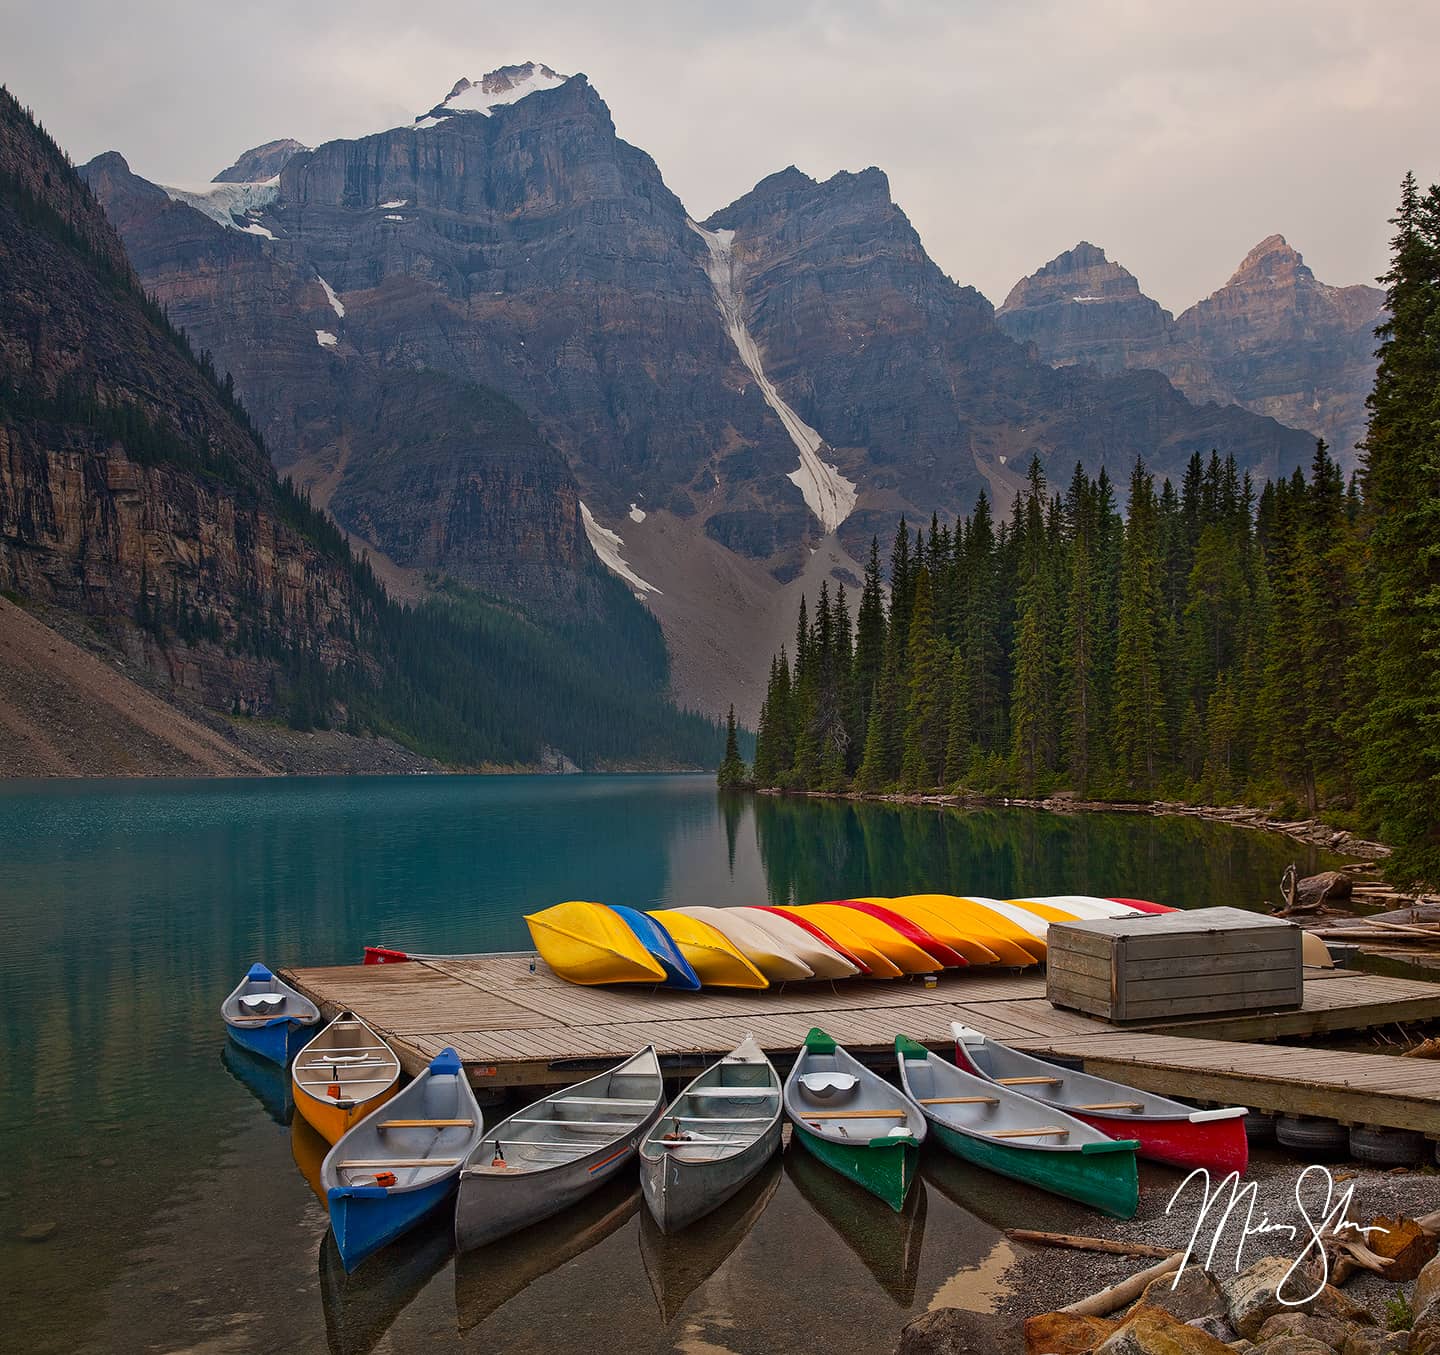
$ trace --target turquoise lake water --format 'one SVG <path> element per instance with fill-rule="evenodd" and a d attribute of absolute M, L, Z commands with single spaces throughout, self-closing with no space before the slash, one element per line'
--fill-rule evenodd
<path fill-rule="evenodd" d="M 706 1229 L 661 1240 L 624 1188 L 477 1265 L 451 1258 L 443 1228 L 393 1249 L 347 1280 L 335 1264 L 324 1211 L 296 1164 L 316 1147 L 284 1122 L 284 1081 L 226 1048 L 217 1006 L 250 962 L 323 964 L 358 961 L 367 942 L 443 952 L 527 947 L 521 913 L 574 897 L 653 906 L 772 902 L 930 891 L 1001 896 L 1073 892 L 1148 897 L 1176 904 L 1257 906 L 1293 859 L 1305 874 L 1332 861 L 1279 837 L 1192 820 L 1008 810 L 959 811 L 801 800 L 720 801 L 708 776 L 613 776 L 0 784 L 0 922 L 12 960 L 0 996 L 0 1253 L 7 1345 L 30 1352 L 251 1351 L 789 1352 L 890 1350 L 903 1321 L 935 1303 L 985 1305 L 1004 1246 L 998 1227 L 1073 1225 L 1070 1206 L 930 1155 L 922 1188 L 899 1218 L 797 1152 Z M 1171 1175 L 1157 1170 L 1146 1192 L 1173 1190 Z"/>

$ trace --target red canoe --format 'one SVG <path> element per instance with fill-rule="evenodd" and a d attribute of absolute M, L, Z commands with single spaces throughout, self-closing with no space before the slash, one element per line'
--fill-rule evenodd
<path fill-rule="evenodd" d="M 1110 902 L 1126 905 L 1146 913 L 1157 914 L 1178 911 L 1176 908 L 1146 900 L 1127 898 L 1109 898 Z"/>
<path fill-rule="evenodd" d="M 886 924 L 912 944 L 918 947 L 934 959 L 938 967 L 968 967 L 968 960 L 957 951 L 942 942 L 927 930 L 905 917 L 880 905 L 852 899 L 828 901 L 833 905 L 841 906 L 861 912 Z"/>
<path fill-rule="evenodd" d="M 1031 1097 L 1038 1102 L 1076 1117 L 1114 1139 L 1136 1139 L 1140 1156 L 1185 1169 L 1206 1168 L 1219 1177 L 1234 1171 L 1243 1175 L 1249 1162 L 1244 1106 L 1201 1111 L 1160 1096 L 1024 1055 L 958 1023 L 952 1023 L 956 1062 L 961 1069 Z"/>

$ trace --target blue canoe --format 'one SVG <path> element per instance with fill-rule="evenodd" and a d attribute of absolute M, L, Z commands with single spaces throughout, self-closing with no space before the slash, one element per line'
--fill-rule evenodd
<path fill-rule="evenodd" d="M 606 905 L 624 920 L 641 944 L 665 972 L 666 978 L 663 986 L 692 991 L 701 989 L 701 981 L 663 924 L 647 914 L 636 909 L 621 905 Z"/>
<path fill-rule="evenodd" d="M 321 1167 L 321 1183 L 327 1199 L 333 1235 L 345 1270 L 351 1271 L 374 1252 L 404 1234 L 454 1195 L 462 1165 L 483 1134 L 483 1116 L 456 1052 L 446 1047 L 414 1081 L 348 1131 L 328 1153 Z"/>
<path fill-rule="evenodd" d="M 243 1048 L 282 1067 L 308 1042 L 320 1018 L 318 1006 L 293 988 L 279 980 L 264 964 L 256 963 L 221 1005 L 221 1014 L 231 1038 Z"/>

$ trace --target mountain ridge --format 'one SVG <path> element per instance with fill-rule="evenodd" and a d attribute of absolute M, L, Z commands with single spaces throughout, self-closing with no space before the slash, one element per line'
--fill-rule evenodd
<path fill-rule="evenodd" d="M 1191 404 L 1157 373 L 1058 371 L 1004 332 L 989 301 L 937 267 L 877 166 L 816 180 L 790 165 L 700 223 L 693 223 L 651 156 L 618 137 L 609 109 L 587 78 L 528 63 L 493 83 L 502 98 L 522 71 L 545 73 L 546 85 L 510 102 L 418 122 L 297 152 L 280 169 L 278 183 L 219 225 L 250 239 L 265 262 L 223 259 L 206 273 L 187 262 L 184 242 L 164 240 L 161 214 L 115 203 L 144 277 L 234 375 L 282 466 L 293 466 L 350 529 L 406 564 L 410 486 L 399 472 L 361 508 L 352 486 L 369 456 L 359 433 L 341 437 L 343 384 L 357 425 L 371 421 L 370 400 L 344 374 L 427 370 L 498 391 L 521 405 L 560 454 L 594 523 L 591 545 L 619 556 L 669 637 L 688 698 L 723 711 L 725 683 L 753 715 L 765 675 L 754 637 L 769 627 L 824 546 L 838 578 L 855 576 L 873 533 L 888 538 L 898 517 L 956 519 L 985 491 L 1003 516 L 1036 455 L 1063 481 L 1079 460 L 1123 486 L 1137 455 L 1176 476 L 1192 452 L 1229 451 L 1256 477 L 1285 472 L 1309 458 L 1311 438 L 1238 408 Z M 433 532 L 432 567 L 492 587 L 463 552 Z M 706 627 L 724 637 L 720 676 Z M 457 80 L 450 98 L 463 101 L 476 87 Z M 716 572 L 738 579 L 732 590 L 714 588 Z"/>
<path fill-rule="evenodd" d="M 1111 375 L 1126 370 L 1159 370 L 1192 400 L 1238 405 L 1326 438 L 1346 469 L 1354 469 L 1366 419 L 1365 400 L 1374 378 L 1374 329 L 1383 317 L 1383 292 L 1363 284 L 1339 287 L 1321 282 L 1283 235 L 1274 232 L 1250 249 L 1224 285 L 1174 316 L 1144 294 L 1134 276 L 1087 241 L 1060 255 L 1015 284 L 996 316 L 1011 336 L 1034 345 L 1038 355 L 1056 365 L 1086 364 Z"/>

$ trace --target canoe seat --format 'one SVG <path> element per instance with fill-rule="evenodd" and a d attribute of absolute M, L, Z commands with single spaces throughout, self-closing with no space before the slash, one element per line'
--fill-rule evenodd
<path fill-rule="evenodd" d="M 988 1096 L 961 1096 L 959 1097 L 940 1097 L 920 1098 L 918 1104 L 923 1105 L 964 1104 L 981 1104 L 994 1105 L 999 1104 L 999 1098 Z"/>
<path fill-rule="evenodd" d="M 1122 1110 L 1136 1112 L 1143 1110 L 1143 1102 L 1125 1102 L 1095 1103 L 1077 1105 L 1069 1108 L 1076 1110 L 1089 1111 L 1103 1111 Z"/>
<path fill-rule="evenodd" d="M 804 1074 L 799 1079 L 799 1084 L 804 1093 L 812 1099 L 823 1100 L 844 1096 L 854 1092 L 858 1085 L 859 1078 L 854 1074 L 835 1072 L 817 1072 Z"/>
<path fill-rule="evenodd" d="M 1061 1079 L 1057 1077 L 1039 1076 L 1026 1076 L 994 1079 L 998 1085 L 1007 1086 L 1038 1085 L 1059 1085 Z"/>
<path fill-rule="evenodd" d="M 243 995 L 238 999 L 242 1007 L 257 1008 L 283 1005 L 286 999 L 285 994 L 275 993 L 262 993 L 260 994 Z"/>
<path fill-rule="evenodd" d="M 1068 1137 L 1070 1130 L 1066 1128 L 1057 1126 L 1023 1128 L 981 1132 L 986 1132 L 989 1137 L 998 1138 L 1044 1137 L 1054 1136 Z"/>
<path fill-rule="evenodd" d="M 700 1088 L 692 1089 L 687 1094 L 694 1099 L 739 1100 L 758 1100 L 777 1097 L 779 1093 L 777 1088 L 764 1086 L 754 1088 L 734 1087 Z"/>

